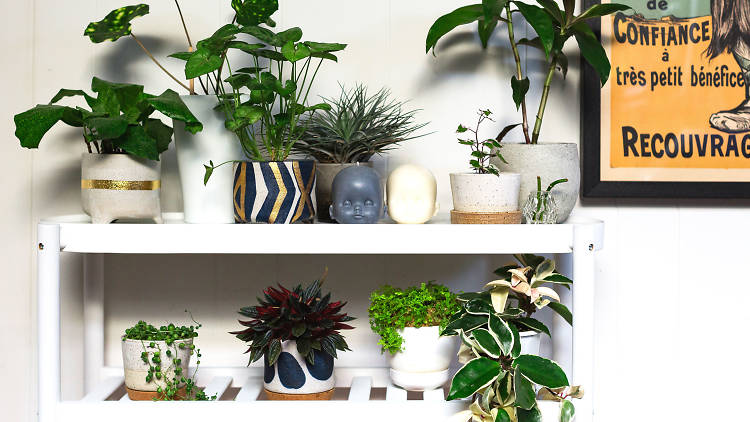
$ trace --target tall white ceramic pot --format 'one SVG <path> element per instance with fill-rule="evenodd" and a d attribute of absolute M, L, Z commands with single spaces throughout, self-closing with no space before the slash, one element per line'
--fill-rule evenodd
<path fill-rule="evenodd" d="M 184 206 L 185 223 L 211 223 L 226 224 L 235 222 L 232 197 L 233 179 L 233 167 L 231 163 L 220 167 L 214 171 L 208 183 L 204 185 L 204 165 L 212 161 L 216 164 L 244 158 L 240 144 L 235 134 L 225 128 L 225 117 L 220 111 L 214 110 L 217 100 L 215 96 L 205 95 L 189 95 L 180 97 L 191 111 L 203 124 L 203 130 L 194 135 L 186 131 L 184 122 L 174 121 L 174 126 L 178 166 L 182 188 L 182 194 Z"/>
<path fill-rule="evenodd" d="M 580 189 L 580 179 L 581 175 L 579 154 L 577 145 L 573 143 L 541 143 L 537 144 L 503 144 L 501 152 L 508 164 L 495 157 L 490 161 L 504 172 L 512 172 L 521 174 L 519 201 L 522 207 L 528 198 L 530 192 L 537 190 L 537 176 L 541 176 L 543 190 L 552 182 L 559 179 L 567 178 L 568 182 L 556 186 L 553 190 L 553 196 L 558 206 L 557 222 L 562 223 L 567 219 L 577 202 Z"/>
<path fill-rule="evenodd" d="M 480 213 L 511 212 L 519 210 L 518 194 L 521 181 L 521 174 L 506 172 L 499 175 L 468 173 L 450 173 L 450 181 L 454 207 L 454 211 Z"/>
<path fill-rule="evenodd" d="M 403 338 L 403 350 L 387 357 L 390 368 L 390 376 L 393 383 L 407 390 L 420 391 L 435 389 L 441 386 L 450 380 L 449 366 L 458 349 L 457 337 L 441 337 L 438 326 L 430 327 L 406 327 L 399 332 Z"/>
<path fill-rule="evenodd" d="M 122 350 L 125 384 L 129 397 L 133 400 L 150 400 L 158 395 L 145 393 L 156 393 L 159 388 L 166 388 L 165 379 L 175 379 L 175 369 L 180 368 L 183 375 L 187 378 L 190 359 L 190 346 L 194 343 L 192 339 L 177 340 L 169 347 L 165 341 L 151 341 L 128 339 L 122 340 Z M 156 364 L 152 361 L 157 355 L 161 362 L 162 374 L 160 378 L 153 378 L 149 381 L 146 380 L 150 367 Z M 172 359 L 179 359 L 179 365 L 175 365 Z M 185 348 L 179 348 L 179 344 L 185 344 Z M 143 360 L 144 352 L 148 363 Z M 170 356 L 166 355 L 169 349 Z M 155 347 L 150 347 L 152 342 Z"/>

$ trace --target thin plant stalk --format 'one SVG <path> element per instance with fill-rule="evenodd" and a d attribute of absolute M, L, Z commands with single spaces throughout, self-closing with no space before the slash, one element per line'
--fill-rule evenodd
<path fill-rule="evenodd" d="M 181 21 L 188 44 L 189 47 L 188 51 L 193 53 L 194 49 L 186 24 L 183 13 L 182 14 L 181 8 L 178 1 L 175 0 L 175 4 L 177 8 Z M 189 91 L 190 95 L 195 95 L 195 83 L 194 79 L 190 79 L 189 84 Z"/>
<path fill-rule="evenodd" d="M 158 61 L 133 33 L 131 32 L 131 36 L 143 50 L 152 61 L 163 71 L 171 78 L 186 90 L 190 91 L 190 88 L 183 83 L 172 74 L 158 62 Z"/>
<path fill-rule="evenodd" d="M 542 120 L 544 115 L 552 81 L 557 64 L 557 58 L 553 57 L 549 67 L 542 94 L 533 134 L 532 143 L 537 144 L 542 125 Z"/>
<path fill-rule="evenodd" d="M 523 79 L 523 74 L 518 47 L 515 41 L 514 28 L 511 8 L 510 5 L 510 1 L 506 5 L 506 11 L 508 18 L 507 24 L 508 26 L 508 34 L 513 53 L 516 66 L 516 73 L 519 81 Z M 532 143 L 529 136 L 529 129 L 527 113 L 527 106 L 525 96 L 521 102 L 523 124 L 522 122 L 522 128 L 526 144 Z"/>

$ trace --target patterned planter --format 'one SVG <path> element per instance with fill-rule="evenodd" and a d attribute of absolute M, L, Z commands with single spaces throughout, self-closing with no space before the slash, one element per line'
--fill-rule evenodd
<path fill-rule="evenodd" d="M 277 361 L 273 366 L 269 366 L 264 357 L 264 387 L 269 398 L 277 400 L 327 400 L 332 397 L 335 384 L 335 380 L 333 375 L 334 363 L 333 357 L 321 351 L 314 351 L 314 364 L 310 364 L 298 353 L 296 341 L 291 340 L 282 342 L 282 351 Z"/>
<path fill-rule="evenodd" d="M 316 162 L 306 160 L 304 161 L 265 162 L 241 162 L 235 164 L 234 175 L 234 187 L 233 192 L 235 221 L 241 223 L 264 223 L 279 224 L 299 222 L 309 222 L 314 219 L 316 206 L 315 186 L 316 182 Z"/>
<path fill-rule="evenodd" d="M 180 367 L 183 373 L 187 375 L 191 356 L 189 346 L 193 344 L 193 338 L 174 341 L 173 346 L 168 346 L 165 341 L 154 341 L 155 348 L 150 348 L 146 345 L 152 342 L 129 339 L 122 340 L 122 350 L 125 384 L 129 398 L 136 401 L 142 401 L 153 400 L 161 395 L 156 390 L 167 387 L 164 378 L 173 379 L 175 375 L 175 365 L 165 365 L 164 376 L 160 379 L 153 379 L 148 383 L 146 379 L 150 366 L 141 359 L 142 352 L 148 353 L 148 359 L 152 359 L 157 350 L 165 357 L 167 350 L 171 350 L 175 358 L 181 359 Z M 181 349 L 176 346 L 183 342 L 187 347 Z"/>

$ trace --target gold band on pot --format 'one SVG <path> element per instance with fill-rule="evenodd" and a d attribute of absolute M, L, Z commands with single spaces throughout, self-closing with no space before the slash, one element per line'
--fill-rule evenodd
<path fill-rule="evenodd" d="M 81 180 L 81 189 L 124 190 L 122 191 L 132 190 L 156 190 L 160 188 L 160 180 L 150 181 L 127 181 L 105 180 Z"/>

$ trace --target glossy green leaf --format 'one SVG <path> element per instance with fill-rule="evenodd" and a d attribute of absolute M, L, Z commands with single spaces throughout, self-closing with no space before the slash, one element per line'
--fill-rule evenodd
<path fill-rule="evenodd" d="M 557 363 L 551 360 L 535 355 L 520 355 L 513 361 L 513 367 L 518 368 L 522 374 L 535 384 L 551 388 L 555 388 L 564 387 L 569 385 L 567 377 L 565 373 Z"/>
<path fill-rule="evenodd" d="M 527 21 L 530 24 L 537 34 L 544 49 L 545 55 L 549 57 L 554 43 L 555 35 L 555 31 L 552 18 L 549 15 L 543 8 L 536 6 L 526 4 L 515 0 L 514 3 Z"/>
<path fill-rule="evenodd" d="M 521 339 L 520 334 L 518 330 L 514 324 L 509 324 L 509 326 L 513 335 L 513 345 L 511 353 L 511 357 L 515 359 L 520 355 L 521 351 Z"/>
<path fill-rule="evenodd" d="M 477 343 L 482 351 L 491 357 L 496 359 L 500 357 L 502 353 L 502 351 L 495 338 L 489 331 L 483 328 L 477 328 L 471 332 L 474 339 Z"/>
<path fill-rule="evenodd" d="M 261 49 L 253 52 L 252 54 L 259 57 L 263 57 L 268 59 L 277 61 L 281 62 L 287 60 L 282 53 L 272 50 L 265 49 Z"/>
<path fill-rule="evenodd" d="M 328 53 L 340 51 L 344 50 L 347 46 L 347 44 L 335 43 L 324 43 L 308 41 L 305 41 L 304 44 L 309 47 L 310 51 L 316 53 L 324 52 Z"/>
<path fill-rule="evenodd" d="M 572 325 L 573 316 L 571 311 L 564 304 L 557 302 L 551 301 L 547 306 L 557 313 L 559 315 L 567 322 Z"/>
<path fill-rule="evenodd" d="M 536 332 L 544 333 L 550 336 L 550 332 L 547 326 L 538 320 L 533 318 L 525 317 L 521 317 L 523 318 L 518 318 L 512 321 L 521 326 L 529 329 Z"/>
<path fill-rule="evenodd" d="M 304 59 L 310 56 L 310 50 L 305 44 L 301 43 L 296 44 L 290 40 L 282 47 L 281 52 L 286 59 L 293 63 L 300 60 Z"/>
<path fill-rule="evenodd" d="M 304 108 L 304 112 L 311 111 L 320 110 L 327 111 L 331 110 L 331 105 L 326 103 L 320 103 L 310 106 Z M 287 81 L 288 86 L 290 81 Z"/>
<path fill-rule="evenodd" d="M 611 69 L 611 64 L 604 49 L 596 36 L 586 23 L 580 22 L 573 27 L 575 37 L 584 58 L 590 64 L 600 77 L 601 85 L 604 86 L 608 80 Z"/>
<path fill-rule="evenodd" d="M 490 303 L 482 299 L 474 299 L 470 301 L 465 305 L 466 311 L 471 314 L 478 315 L 488 315 L 494 311 Z"/>
<path fill-rule="evenodd" d="M 64 98 L 70 97 L 83 96 L 89 107 L 93 107 L 97 100 L 85 92 L 81 90 L 62 89 L 50 100 L 50 104 L 56 103 Z"/>
<path fill-rule="evenodd" d="M 452 400 L 466 398 L 485 387 L 494 381 L 500 373 L 501 368 L 499 363 L 490 359 L 484 357 L 480 357 L 470 361 L 459 370 L 453 378 L 447 400 Z"/>
<path fill-rule="evenodd" d="M 502 408 L 498 409 L 497 410 L 497 414 L 495 418 L 494 422 L 511 422 L 512 420 L 506 410 Z"/>
<path fill-rule="evenodd" d="M 307 330 L 307 326 L 302 322 L 296 324 L 292 326 L 292 336 L 296 338 L 302 336 Z"/>
<path fill-rule="evenodd" d="M 204 164 L 205 171 L 204 178 L 204 186 L 207 185 L 207 184 L 209 180 L 212 175 L 214 169 L 213 165 L 211 166 L 206 165 Z M 252 364 L 252 359 L 251 362 Z"/>
<path fill-rule="evenodd" d="M 186 64 L 185 69 L 185 77 L 188 79 L 194 79 L 217 70 L 222 66 L 223 60 L 221 55 L 213 53 L 206 49 L 198 49 L 191 55 Z"/>
<path fill-rule="evenodd" d="M 541 413 L 537 406 L 532 408 L 532 409 L 528 410 L 521 408 L 516 408 L 516 414 L 518 422 L 543 422 Z"/>
<path fill-rule="evenodd" d="M 272 31 L 266 28 L 261 27 L 257 26 L 246 26 L 241 28 L 240 32 L 245 33 L 252 36 L 265 43 L 270 44 L 273 40 L 276 34 Z"/>
<path fill-rule="evenodd" d="M 493 314 L 490 314 L 488 324 L 490 330 L 494 335 L 498 341 L 503 355 L 508 355 L 511 353 L 513 346 L 513 335 L 509 325 L 504 320 Z"/>
<path fill-rule="evenodd" d="M 94 139 L 101 140 L 110 140 L 121 137 L 125 133 L 128 128 L 128 122 L 126 118 L 120 114 L 114 117 L 95 117 L 86 119 L 85 125 Z"/>
<path fill-rule="evenodd" d="M 177 52 L 172 54 L 168 55 L 168 57 L 179 59 L 179 60 L 188 61 L 191 56 L 192 56 L 193 52 Z"/>
<path fill-rule="evenodd" d="M 247 86 L 257 79 L 249 74 L 243 73 L 239 73 L 235 72 L 234 74 L 226 78 L 225 81 L 230 84 L 235 91 L 243 87 Z"/>
<path fill-rule="evenodd" d="M 549 282 L 563 285 L 568 288 L 573 284 L 572 280 L 566 277 L 561 274 L 555 273 L 556 274 L 551 274 L 545 277 L 544 280 L 545 282 Z"/>
<path fill-rule="evenodd" d="M 571 422 L 575 415 L 575 408 L 573 404 L 570 400 L 564 400 L 561 402 L 560 417 L 560 422 Z"/>
<path fill-rule="evenodd" d="M 552 18 L 557 22 L 562 25 L 564 25 L 565 19 L 564 13 L 561 10 L 557 4 L 554 0 L 536 0 Z"/>
<path fill-rule="evenodd" d="M 516 397 L 515 406 L 528 410 L 532 408 L 536 405 L 536 394 L 532 384 L 525 376 L 523 376 L 519 368 L 516 368 L 514 374 L 514 386 Z"/>
<path fill-rule="evenodd" d="M 457 27 L 463 25 L 476 21 L 484 14 L 484 8 L 482 4 L 476 4 L 472 5 L 466 6 L 457 9 L 447 14 L 442 16 L 435 21 L 429 30 L 426 40 L 426 47 L 425 52 L 429 52 L 431 48 L 434 50 L 439 39 Z"/>
<path fill-rule="evenodd" d="M 149 13 L 149 7 L 146 3 L 137 5 L 122 7 L 114 10 L 107 15 L 103 20 L 96 22 L 91 22 L 84 31 L 84 35 L 89 37 L 93 43 L 100 43 L 104 41 L 115 41 L 122 37 L 130 35 L 132 31 L 131 21 L 137 17 L 143 16 Z"/>
<path fill-rule="evenodd" d="M 274 339 L 269 342 L 267 353 L 268 365 L 270 366 L 274 365 L 277 361 L 281 353 L 281 341 L 278 339 Z"/>
<path fill-rule="evenodd" d="M 478 327 L 479 327 L 487 323 L 487 315 L 474 315 L 469 314 L 450 322 L 446 327 L 443 332 L 445 333 L 449 333 L 453 332 L 452 336 L 455 335 L 455 331 L 462 330 L 467 333 Z"/>
<path fill-rule="evenodd" d="M 27 111 L 18 114 L 14 116 L 14 121 L 16 126 L 15 135 L 20 141 L 21 146 L 25 148 L 37 148 L 44 135 L 58 122 L 62 120 L 64 114 L 69 107 L 54 105 L 39 105 Z"/>
<path fill-rule="evenodd" d="M 529 90 L 530 85 L 530 81 L 527 77 L 519 81 L 515 75 L 513 75 L 511 81 L 512 94 L 513 100 L 518 110 L 525 98 Z"/>
<path fill-rule="evenodd" d="M 518 46 L 519 45 L 523 45 L 539 49 L 539 50 L 544 51 L 544 46 L 543 46 L 539 37 L 532 38 L 534 39 L 523 38 L 517 41 Z"/>
<path fill-rule="evenodd" d="M 243 25 L 256 25 L 266 23 L 270 20 L 270 17 L 279 9 L 278 0 L 232 0 L 231 4 L 236 13 L 237 22 Z"/>
<path fill-rule="evenodd" d="M 153 138 L 149 137 L 142 126 L 132 125 L 134 126 L 127 126 L 126 132 L 114 142 L 117 147 L 132 155 L 156 161 L 159 161 L 159 153 L 157 147 L 157 142 Z"/>
<path fill-rule="evenodd" d="M 478 31 L 482 47 L 485 48 L 488 46 L 488 42 L 497 25 L 498 20 L 495 18 L 489 20 L 485 19 L 480 19 L 478 22 Z"/>
<path fill-rule="evenodd" d="M 608 3 L 606 4 L 596 4 L 592 6 L 571 21 L 568 26 L 574 26 L 577 24 L 589 19 L 603 17 L 619 11 L 623 11 L 631 9 L 631 7 L 627 5 L 614 3 Z"/>
<path fill-rule="evenodd" d="M 251 53 L 256 50 L 264 47 L 265 45 L 261 43 L 249 43 L 242 41 L 231 41 L 227 43 L 227 48 L 233 49 L 237 49 L 247 53 Z"/>
<path fill-rule="evenodd" d="M 186 130 L 193 134 L 197 133 L 203 129 L 203 125 L 193 114 L 175 91 L 168 89 L 159 96 L 148 99 L 148 103 L 161 113 L 170 118 L 181 121 L 185 123 Z"/>
<path fill-rule="evenodd" d="M 270 44 L 276 47 L 282 47 L 290 42 L 295 43 L 299 42 L 302 38 L 303 34 L 302 30 L 298 27 L 294 27 L 278 33 L 271 40 Z"/>
<path fill-rule="evenodd" d="M 169 145 L 172 141 L 173 129 L 157 119 L 148 119 L 143 122 L 143 126 L 148 136 L 156 141 L 157 151 L 160 154 L 168 149 Z"/>
<path fill-rule="evenodd" d="M 544 279 L 549 276 L 554 272 L 555 268 L 555 262 L 549 259 L 546 259 L 536 266 L 535 273 L 537 279 L 540 280 Z"/>

